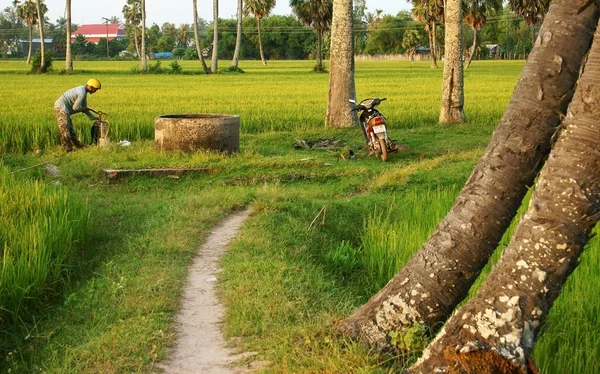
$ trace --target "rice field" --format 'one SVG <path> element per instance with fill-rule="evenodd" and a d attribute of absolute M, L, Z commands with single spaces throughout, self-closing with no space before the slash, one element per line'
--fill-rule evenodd
<path fill-rule="evenodd" d="M 31 241 L 66 252 L 44 256 L 63 259 L 64 266 L 36 264 L 34 268 L 60 275 L 43 283 L 39 290 L 68 278 L 71 258 L 85 244 L 102 259 L 60 298 L 53 314 L 71 317 L 48 317 L 47 325 L 35 324 L 38 340 L 24 342 L 16 351 L 23 357 L 7 366 L 15 372 L 153 372 L 172 341 L 168 321 L 178 301 L 176 290 L 198 237 L 229 209 L 249 203 L 259 212 L 224 260 L 223 282 L 219 286 L 229 309 L 224 328 L 228 335 L 243 338 L 245 346 L 273 364 L 265 372 L 331 372 L 388 373 L 399 369 L 364 352 L 347 351 L 322 340 L 323 326 L 353 310 L 388 280 L 424 242 L 448 210 L 507 105 L 524 62 L 477 61 L 465 73 L 465 126 L 437 126 L 442 70 L 430 70 L 428 62 L 411 64 L 397 61 L 356 61 L 357 99 L 376 96 L 389 98 L 380 108 L 390 122 L 390 132 L 409 143 L 409 150 L 386 165 L 371 159 L 342 163 L 329 153 L 289 153 L 296 136 L 340 136 L 351 145 L 360 136 L 323 130 L 329 81 L 328 75 L 311 73 L 313 61 L 270 61 L 267 67 L 253 60 L 240 63 L 246 74 L 203 76 L 199 62 L 182 61 L 183 75 L 133 75 L 134 62 L 76 62 L 74 75 L 29 75 L 25 63 L 0 61 L 0 106 L 0 154 L 16 165 L 36 163 L 32 151 L 39 149 L 47 156 L 61 155 L 53 103 L 63 92 L 94 77 L 102 81 L 102 90 L 88 97 L 89 107 L 109 113 L 112 140 L 127 139 L 135 143 L 129 150 L 76 152 L 60 162 L 65 169 L 64 188 L 45 184 L 40 173 L 16 180 L 7 168 L 0 168 L 1 239 L 19 243 L 17 252 L 38 251 L 29 245 Z M 593 239 L 552 310 L 533 356 L 543 373 L 600 373 L 599 290 L 600 241 Z M 155 116 L 187 113 L 220 113 L 241 115 L 241 155 L 230 158 L 201 153 L 191 156 L 158 154 L 150 150 Z M 138 180 L 115 185 L 104 184 L 97 171 L 105 165 L 142 167 L 146 165 L 212 166 L 221 171 L 204 179 L 158 181 Z M 35 229 L 20 217 L 30 214 L 34 222 L 50 223 L 64 231 L 37 231 L 35 240 L 14 233 Z M 328 224 L 308 231 L 306 227 L 323 206 L 328 206 Z M 80 137 L 89 142 L 89 120 L 81 114 L 72 117 Z M 0 293 L 0 306 L 11 305 L 15 311 L 24 308 L 19 301 L 9 302 Z M 511 236 L 509 231 L 492 259 L 493 264 Z M 68 237 L 67 246 L 56 246 L 56 236 Z M 33 207 L 26 196 L 38 196 L 40 204 Z M 23 215 L 7 209 L 19 206 Z M 97 240 L 87 242 L 86 231 Z M 90 214 L 97 224 L 90 229 Z M 70 319 L 86 320 L 69 325 Z M 97 231 L 108 226 L 111 232 Z"/>

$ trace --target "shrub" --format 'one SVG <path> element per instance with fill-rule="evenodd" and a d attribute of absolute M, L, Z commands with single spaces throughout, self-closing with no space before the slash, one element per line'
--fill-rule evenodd
<path fill-rule="evenodd" d="M 32 60 L 31 73 L 45 73 L 50 70 L 51 70 L 52 66 L 53 58 L 51 51 L 45 51 L 44 58 L 44 66 L 43 70 L 41 67 L 41 52 L 38 48 Z"/>

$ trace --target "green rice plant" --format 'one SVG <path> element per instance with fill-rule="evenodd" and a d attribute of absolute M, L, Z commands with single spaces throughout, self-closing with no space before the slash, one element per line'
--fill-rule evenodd
<path fill-rule="evenodd" d="M 374 212 L 365 219 L 363 226 L 361 261 L 373 292 L 381 289 L 405 264 L 427 239 L 452 205 L 458 192 L 456 186 L 432 189 L 418 190 L 411 190 L 402 196 L 401 202 L 394 198 L 385 212 Z"/>
<path fill-rule="evenodd" d="M 38 181 L 21 180 L 10 174 L 6 168 L 0 165 L 0 233 L 0 249 L 1 253 L 0 272 L 0 322 L 24 317 L 24 307 L 39 304 L 41 298 L 50 294 L 63 281 L 68 278 L 73 259 L 77 252 L 85 241 L 88 222 L 88 208 L 85 204 L 70 200 L 65 189 L 48 186 Z"/>

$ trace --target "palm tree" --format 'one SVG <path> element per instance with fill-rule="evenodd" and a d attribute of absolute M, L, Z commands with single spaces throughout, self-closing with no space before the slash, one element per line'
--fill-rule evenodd
<path fill-rule="evenodd" d="M 29 33 L 29 47 L 28 51 L 27 64 L 31 64 L 31 59 L 33 32 L 33 26 L 37 25 L 38 19 L 36 4 L 35 0 L 24 0 L 21 4 L 21 0 L 14 0 L 13 5 L 20 19 L 21 19 L 28 25 Z M 40 4 L 43 14 L 47 11 L 45 4 Z"/>
<path fill-rule="evenodd" d="M 177 46 L 180 48 L 187 48 L 190 41 L 190 25 L 188 24 L 181 24 L 177 30 L 176 37 L 177 42 Z"/>
<path fill-rule="evenodd" d="M 141 35 L 141 69 L 144 73 L 147 69 L 147 63 L 146 48 L 145 44 L 146 40 L 146 26 L 145 28 L 146 23 L 146 19 L 145 0 L 141 0 L 141 23 L 142 30 Z"/>
<path fill-rule="evenodd" d="M 213 0 L 213 43 L 211 63 L 211 73 L 218 73 L 218 0 Z"/>
<path fill-rule="evenodd" d="M 389 333 L 418 325 L 434 328 L 445 321 L 459 302 L 465 298 L 472 284 L 496 247 L 515 215 L 528 189 L 532 184 L 551 148 L 551 139 L 565 112 L 577 80 L 583 58 L 588 52 L 594 30 L 598 22 L 599 14 L 595 6 L 579 14 L 579 2 L 555 1 L 545 19 L 541 32 L 553 36 L 543 45 L 535 45 L 516 85 L 513 96 L 484 153 L 459 195 L 453 207 L 421 249 L 389 283 L 351 316 L 341 323 L 339 329 L 352 337 L 360 338 L 379 348 L 390 348 Z M 567 56 L 557 63 L 556 56 Z M 540 87 L 540 76 L 545 80 Z"/>
<path fill-rule="evenodd" d="M 197 0 L 193 0 L 193 10 L 194 22 L 193 26 L 194 30 L 195 44 L 198 56 L 201 62 L 202 67 L 206 75 L 207 74 L 211 74 L 211 70 L 207 66 L 200 44 L 199 34 L 198 29 L 198 19 L 197 4 Z"/>
<path fill-rule="evenodd" d="M 469 67 L 476 49 L 477 41 L 477 31 L 483 27 L 487 19 L 488 15 L 501 11 L 502 7 L 502 0 L 463 0 L 463 13 L 465 22 L 470 26 L 473 31 L 473 42 L 465 68 Z"/>
<path fill-rule="evenodd" d="M 306 25 L 312 27 L 315 31 L 317 35 L 317 64 L 314 71 L 324 71 L 323 65 L 322 50 L 323 40 L 325 33 L 329 30 L 331 23 L 333 14 L 333 5 L 332 0 L 290 0 L 290 6 L 293 12 L 298 18 L 302 22 Z"/>
<path fill-rule="evenodd" d="M 66 44 L 65 71 L 70 72 L 73 70 L 72 60 L 71 47 L 71 0 L 66 0 Z"/>
<path fill-rule="evenodd" d="M 138 56 L 141 57 L 138 36 L 138 29 L 142 19 L 141 9 L 141 5 L 139 0 L 127 0 L 127 4 L 123 8 L 122 10 L 126 24 L 130 26 L 133 30 L 134 36 L 134 45 Z"/>
<path fill-rule="evenodd" d="M 418 31 L 414 29 L 410 29 L 405 31 L 402 39 L 401 46 L 405 49 L 411 63 L 414 63 L 414 55 L 416 51 L 416 47 L 419 45 L 420 39 L 420 35 Z"/>
<path fill-rule="evenodd" d="M 411 0 L 413 6 L 412 13 L 416 20 L 425 23 L 425 30 L 427 33 L 429 41 L 431 59 L 431 68 L 438 68 L 437 64 L 436 49 L 437 49 L 436 42 L 436 22 L 443 22 L 444 14 L 443 0 Z"/>
<path fill-rule="evenodd" d="M 445 0 L 445 59 L 443 75 L 443 83 L 440 116 L 438 121 L 443 124 L 465 122 L 464 105 L 464 86 L 462 57 L 463 53 L 462 28 L 462 0 Z"/>
<path fill-rule="evenodd" d="M 236 43 L 233 57 L 232 62 L 232 68 L 238 68 L 239 56 L 241 43 L 242 33 L 242 22 L 243 14 L 242 16 L 243 8 L 243 0 L 238 0 L 237 18 L 236 33 Z"/>
<path fill-rule="evenodd" d="M 120 18 L 116 16 L 112 16 L 109 18 L 109 22 L 112 24 L 120 24 L 121 22 Z"/>
<path fill-rule="evenodd" d="M 459 372 L 470 373 L 480 372 L 493 373 L 539 373 L 529 358 L 544 321 L 567 278 L 575 268 L 593 229 L 600 217 L 600 151 L 600 129 L 597 125 L 600 121 L 600 48 L 600 32 L 597 28 L 592 46 L 577 84 L 576 91 L 567 111 L 567 116 L 561 125 L 562 131 L 539 178 L 528 209 L 516 229 L 513 237 L 499 261 L 479 289 L 475 297 L 457 311 L 444 327 L 437 340 L 428 347 L 423 360 L 413 367 L 409 373 Z M 538 91 L 533 85 L 530 90 Z"/>
<path fill-rule="evenodd" d="M 40 61 L 39 72 L 43 73 L 46 71 L 45 62 L 45 50 L 44 27 L 44 16 L 47 10 L 47 8 L 42 3 L 43 0 L 35 0 L 38 23 L 38 27 L 40 39 L 40 57 L 41 57 Z"/>
<path fill-rule="evenodd" d="M 356 100 L 356 93 L 354 77 L 354 57 L 352 0 L 334 0 L 333 5 L 333 14 L 331 38 L 331 50 L 330 59 L 331 67 L 329 87 L 328 104 L 325 125 L 329 127 L 352 127 L 357 125 L 357 117 L 356 112 L 349 112 L 349 100 L 352 99 Z"/>
<path fill-rule="evenodd" d="M 260 54 L 262 63 L 266 66 L 267 62 L 264 56 L 261 33 L 261 19 L 268 16 L 276 4 L 276 0 L 246 0 L 244 3 L 244 15 L 253 15 L 257 21 L 258 41 Z"/>
<path fill-rule="evenodd" d="M 544 15 L 548 12 L 550 0 L 508 0 L 509 8 L 516 14 L 524 19 L 526 23 L 532 30 L 532 42 L 535 43 L 535 26 L 543 19 Z"/>

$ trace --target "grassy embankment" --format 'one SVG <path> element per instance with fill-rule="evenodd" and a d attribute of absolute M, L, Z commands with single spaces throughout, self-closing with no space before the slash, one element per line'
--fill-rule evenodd
<path fill-rule="evenodd" d="M 267 372 L 397 372 L 404 362 L 374 355 L 359 346 L 335 338 L 330 331 L 332 323 L 366 301 L 426 239 L 446 212 L 475 164 L 508 102 L 523 63 L 503 62 L 477 63 L 465 72 L 467 125 L 438 126 L 441 70 L 430 70 L 427 63 L 357 62 L 357 89 L 359 98 L 378 95 L 389 97 L 380 109 L 389 117 L 391 136 L 410 147 L 385 163 L 365 155 L 359 130 L 324 130 L 328 76 L 309 73 L 312 62 L 271 62 L 265 69 L 257 62 L 244 62 L 245 75 L 190 75 L 141 76 L 128 74 L 135 63 L 76 62 L 75 67 L 86 72 L 69 75 L 30 76 L 23 65 L 0 63 L 5 88 L 0 93 L 4 109 L 0 116 L 0 141 L 5 165 L 12 170 L 50 160 L 62 170 L 59 177 L 45 176 L 38 167 L 19 174 L 19 178 L 61 182 L 74 200 L 89 202 L 91 223 L 86 248 L 78 257 L 71 283 L 35 317 L 1 328 L 2 371 L 29 372 L 39 369 L 52 373 L 152 372 L 175 339 L 172 323 L 186 268 L 210 228 L 231 210 L 250 205 L 255 211 L 224 259 L 219 288 L 228 309 L 224 329 L 240 349 L 258 352 L 257 359 L 268 361 Z M 593 272 L 599 266 L 598 243 L 590 247 L 554 308 L 534 357 L 545 373 L 593 373 L 599 371 L 600 340 L 592 332 L 598 329 L 597 275 Z M 191 155 L 158 153 L 152 150 L 153 116 L 171 113 L 228 113 L 242 116 L 241 153 L 230 157 L 201 152 Z M 57 146 L 57 130 L 51 104 L 63 91 L 85 81 L 90 75 L 100 78 L 104 89 L 89 98 L 90 107 L 109 112 L 113 139 L 133 140 L 131 148 L 89 149 L 64 156 Z M 109 167 L 156 167 L 161 166 L 210 167 L 209 175 L 174 179 L 133 178 L 109 185 L 100 170 Z M 335 152 L 292 149 L 295 139 L 315 139 L 333 136 L 347 145 Z M 87 137 L 89 122 L 81 115 L 74 117 L 78 132 Z M 352 148 L 358 157 L 344 162 L 339 155 Z M 183 62 L 184 71 L 201 71 L 197 63 Z M 309 225 L 325 205 L 327 214 Z M 44 148 L 44 154 L 38 159 L 29 151 Z"/>

